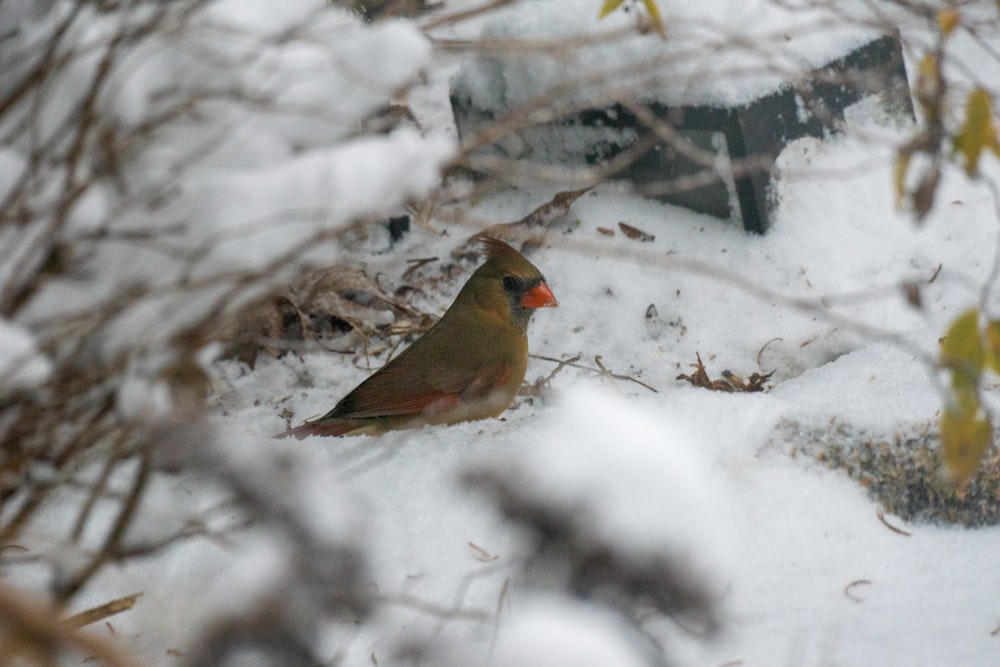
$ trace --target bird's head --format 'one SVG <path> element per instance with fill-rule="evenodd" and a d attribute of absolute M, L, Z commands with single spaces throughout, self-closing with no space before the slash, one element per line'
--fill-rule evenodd
<path fill-rule="evenodd" d="M 467 285 L 475 294 L 477 300 L 489 304 L 497 304 L 506 302 L 515 321 L 525 330 L 532 314 L 536 308 L 554 307 L 559 304 L 540 271 L 513 247 L 497 239 L 486 237 L 480 242 L 487 256 L 487 261 L 476 270 Z"/>

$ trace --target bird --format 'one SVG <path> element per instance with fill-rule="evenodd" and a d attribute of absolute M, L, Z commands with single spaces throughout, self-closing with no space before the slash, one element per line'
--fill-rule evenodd
<path fill-rule="evenodd" d="M 487 260 L 476 269 L 442 317 L 419 339 L 347 394 L 327 414 L 280 433 L 276 438 L 378 434 L 393 430 L 471 421 L 498 416 L 512 403 L 525 378 L 528 358 L 527 327 L 535 309 L 559 305 L 541 272 L 512 246 L 489 236 L 480 242 Z"/>

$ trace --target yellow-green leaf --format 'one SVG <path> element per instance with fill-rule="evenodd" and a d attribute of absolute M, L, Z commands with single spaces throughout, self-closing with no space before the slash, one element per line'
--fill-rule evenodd
<path fill-rule="evenodd" d="M 939 11 L 937 15 L 937 19 L 939 27 L 943 36 L 948 37 L 959 22 L 960 14 L 958 10 L 953 8 L 947 8 Z"/>
<path fill-rule="evenodd" d="M 996 373 L 1000 376 L 1000 320 L 992 320 L 987 323 L 985 334 L 985 342 L 986 352 L 988 356 L 987 361 L 987 365 Z"/>
<path fill-rule="evenodd" d="M 602 19 L 615 10 L 623 4 L 624 0 L 605 0 L 600 11 L 599 15 L 599 19 Z"/>
<path fill-rule="evenodd" d="M 960 315 L 952 322 L 941 344 L 941 362 L 956 374 L 964 374 L 975 380 L 982 371 L 985 361 L 985 352 L 979 330 L 979 312 L 977 308 L 971 308 Z"/>
<path fill-rule="evenodd" d="M 951 476 L 958 482 L 964 482 L 975 472 L 991 439 L 991 425 L 978 408 L 978 400 L 976 400 L 976 409 L 947 409 L 943 411 L 940 426 L 943 460 Z"/>
<path fill-rule="evenodd" d="M 932 77 L 936 77 L 938 69 L 938 62 L 936 57 L 930 53 L 926 53 L 918 65 L 918 71 L 921 76 Z"/>
<path fill-rule="evenodd" d="M 979 160 L 983 150 L 989 150 L 995 153 L 1000 153 L 996 131 L 993 120 L 992 102 L 988 93 L 982 87 L 977 87 L 970 94 L 967 102 L 965 120 L 960 131 L 954 140 L 954 148 L 964 159 L 964 167 L 966 172 L 970 177 L 978 174 Z"/>

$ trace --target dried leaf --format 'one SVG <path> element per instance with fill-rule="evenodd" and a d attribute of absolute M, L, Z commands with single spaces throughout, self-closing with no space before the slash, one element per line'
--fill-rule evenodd
<path fill-rule="evenodd" d="M 925 218 L 933 206 L 940 178 L 940 170 L 935 166 L 928 169 L 921 179 L 920 183 L 911 195 L 911 203 L 914 214 L 918 222 Z"/>
<path fill-rule="evenodd" d="M 585 188 L 557 193 L 551 201 L 539 206 L 521 220 L 508 224 L 529 227 L 542 227 L 547 226 L 552 222 L 568 214 L 570 208 L 575 201 L 594 187 L 590 186 Z"/>
<path fill-rule="evenodd" d="M 896 203 L 897 207 L 901 207 L 906 193 L 905 181 L 911 160 L 911 156 L 910 152 L 901 150 L 897 155 L 894 166 L 894 188 L 896 196 Z"/>
<path fill-rule="evenodd" d="M 774 371 L 764 374 L 754 373 L 745 379 L 727 370 L 722 372 L 722 379 L 712 380 L 706 370 L 699 353 L 696 352 L 696 363 L 691 365 L 696 369 L 692 375 L 680 374 L 675 379 L 684 380 L 697 387 L 705 388 L 714 391 L 748 393 L 764 392 L 767 388 L 764 384 L 771 379 Z"/>
<path fill-rule="evenodd" d="M 921 285 L 914 281 L 905 281 L 901 286 L 905 299 L 912 307 L 918 310 L 922 308 Z"/>
<path fill-rule="evenodd" d="M 597 227 L 597 231 L 601 234 L 605 236 L 613 237 L 615 234 L 614 230 L 604 227 Z"/>
<path fill-rule="evenodd" d="M 279 295 L 268 295 L 249 304 L 222 325 L 214 338 L 225 344 L 221 357 L 238 359 L 253 368 L 258 354 L 262 352 L 277 357 L 284 351 L 276 346 L 278 341 L 303 341 L 305 328 L 298 310 L 287 297 Z"/>
<path fill-rule="evenodd" d="M 454 258 L 477 258 L 481 253 L 479 241 L 484 237 L 492 237 L 503 241 L 522 251 L 528 248 L 540 246 L 544 239 L 548 227 L 568 214 L 573 203 L 594 186 L 590 186 L 583 189 L 559 192 L 549 201 L 539 206 L 523 218 L 515 222 L 494 224 L 468 238 L 462 245 L 452 252 Z"/>
<path fill-rule="evenodd" d="M 298 285 L 292 291 L 295 303 L 302 312 L 310 315 L 329 314 L 344 318 L 363 319 L 374 311 L 397 311 L 410 313 L 410 309 L 383 292 L 376 281 L 361 268 L 339 264 L 312 272 Z"/>
<path fill-rule="evenodd" d="M 328 337 L 355 332 L 365 341 L 372 335 L 388 335 L 421 331 L 429 326 L 428 318 L 386 292 L 363 269 L 341 264 L 310 272 L 299 283 L 278 294 L 268 295 L 252 303 L 220 326 L 214 338 L 226 344 L 222 357 L 236 358 L 253 366 L 259 352 L 276 356 L 300 347 L 307 341 L 322 341 Z"/>
<path fill-rule="evenodd" d="M 626 237 L 633 240 L 637 240 L 641 242 L 651 242 L 655 240 L 655 236 L 623 222 L 619 222 L 618 225 L 621 230 Z"/>

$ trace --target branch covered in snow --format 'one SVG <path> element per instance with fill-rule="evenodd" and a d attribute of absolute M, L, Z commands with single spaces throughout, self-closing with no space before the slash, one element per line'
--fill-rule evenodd
<path fill-rule="evenodd" d="M 218 350 L 210 344 L 222 321 L 271 289 L 337 258 L 351 226 L 387 215 L 432 188 L 455 143 L 442 133 L 422 132 L 406 119 L 389 124 L 373 122 L 419 78 L 432 57 L 431 44 L 411 20 L 387 20 L 369 24 L 354 12 L 319 0 L 238 0 L 106 3 L 41 1 L 0 4 L 0 240 L 0 470 L 0 538 L 5 546 L 41 532 L 59 548 L 34 554 L 31 560 L 46 572 L 44 587 L 59 605 L 72 604 L 110 564 L 155 556 L 194 536 L 218 539 L 246 525 L 276 525 L 290 534 L 277 553 L 288 570 L 265 596 L 295 606 L 286 591 L 299 584 L 305 604 L 365 608 L 351 574 L 364 564 L 351 550 L 353 541 L 321 542 L 322 526 L 296 524 L 302 505 L 260 486 L 265 483 L 208 456 L 222 438 L 202 425 L 209 380 L 205 370 Z M 172 471 L 199 468 L 226 489 L 227 501 L 240 508 L 240 521 L 213 527 L 201 511 L 177 514 Z M 184 461 L 178 452 L 202 451 Z M 272 620 L 260 604 L 259 621 Z"/>

